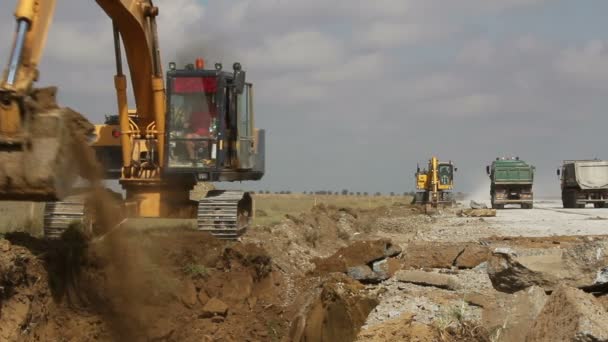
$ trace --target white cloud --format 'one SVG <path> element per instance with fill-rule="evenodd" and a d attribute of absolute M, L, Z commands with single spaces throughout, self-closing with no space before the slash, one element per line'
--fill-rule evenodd
<path fill-rule="evenodd" d="M 589 42 L 581 48 L 569 48 L 561 52 L 558 56 L 554 64 L 557 71 L 568 77 L 572 78 L 579 82 L 590 82 L 594 83 L 599 82 L 608 82 L 608 43 L 596 40 Z"/>
<path fill-rule="evenodd" d="M 458 54 L 457 58 L 461 63 L 470 64 L 477 64 L 488 65 L 492 63 L 495 58 L 496 51 L 495 47 L 489 40 L 485 39 L 479 39 L 465 44 Z"/>
<path fill-rule="evenodd" d="M 273 35 L 264 39 L 263 44 L 259 47 L 252 49 L 246 53 L 246 59 L 251 67 L 269 68 L 280 69 L 282 68 L 293 69 L 322 67 L 328 65 L 334 65 L 341 61 L 344 56 L 341 42 L 331 36 L 315 31 L 300 31 L 298 32 L 290 32 L 283 35 Z"/>
<path fill-rule="evenodd" d="M 338 82 L 361 81 L 366 81 L 380 78 L 384 74 L 386 69 L 389 65 L 387 59 L 381 53 L 373 53 L 359 56 L 355 56 L 344 63 L 339 65 L 326 66 L 319 71 L 313 72 L 312 76 L 312 80 L 322 82 Z"/>
<path fill-rule="evenodd" d="M 407 44 L 413 44 L 423 42 L 427 43 L 431 40 L 448 35 L 450 32 L 439 24 L 435 26 L 429 26 L 414 22 L 386 22 L 382 21 L 373 23 L 368 30 L 363 33 L 361 38 L 363 42 L 372 47 L 381 48 L 389 48 L 396 47 Z"/>

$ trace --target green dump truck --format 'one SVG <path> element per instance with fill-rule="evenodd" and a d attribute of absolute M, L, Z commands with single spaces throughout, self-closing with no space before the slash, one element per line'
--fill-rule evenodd
<path fill-rule="evenodd" d="M 503 209 L 506 204 L 519 204 L 522 209 L 533 209 L 533 193 L 532 189 L 535 167 L 519 159 L 519 157 L 513 158 L 496 158 L 492 165 L 486 167 L 486 171 L 491 180 L 491 200 L 492 208 L 497 209 Z"/>
<path fill-rule="evenodd" d="M 567 160 L 563 162 L 561 169 L 556 170 L 559 177 L 560 176 L 562 195 L 563 208 L 583 208 L 589 203 L 593 203 L 595 208 L 604 208 L 608 200 L 608 160 Z"/>

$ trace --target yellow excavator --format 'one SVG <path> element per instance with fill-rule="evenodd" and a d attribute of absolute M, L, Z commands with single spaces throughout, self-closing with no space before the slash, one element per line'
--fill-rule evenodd
<path fill-rule="evenodd" d="M 0 83 L 0 200 L 36 201 L 45 203 L 45 232 L 50 237 L 58 235 L 74 220 L 83 220 L 87 202 L 73 191 L 78 177 L 93 181 L 101 176 L 95 172 L 95 162 L 103 165 L 103 179 L 118 179 L 125 193 L 120 212 L 128 217 L 174 218 L 197 218 L 199 230 L 208 231 L 218 238 L 233 239 L 243 235 L 253 216 L 253 200 L 247 192 L 217 190 L 209 191 L 205 197 L 194 201 L 190 199 L 190 192 L 198 182 L 248 181 L 261 179 L 264 173 L 265 132 L 254 127 L 253 88 L 240 64 L 234 63 L 231 70 L 226 70 L 219 62 L 209 69 L 202 58 L 180 67 L 171 61 L 166 74 L 162 70 L 156 20 L 160 12 L 151 0 L 94 0 L 106 14 L 113 29 L 116 70 L 114 78 L 118 115 L 107 117 L 105 124 L 93 126 L 81 115 L 67 108 L 60 108 L 55 101 L 55 88 L 36 89 L 34 85 L 39 76 L 38 67 L 55 10 L 55 0 L 18 0 L 15 13 L 16 31 L 10 58 Z M 136 108 L 130 110 L 127 105 L 127 79 L 123 69 L 123 52 L 128 66 Z M 89 157 L 91 148 L 96 152 Z"/>
<path fill-rule="evenodd" d="M 419 165 L 415 175 L 417 192 L 414 201 L 417 204 L 424 206 L 426 211 L 453 205 L 453 200 L 450 192 L 454 187 L 454 172 L 457 170 L 451 161 L 447 162 L 440 162 L 438 158 L 434 156 L 428 161 L 428 168 L 421 170 Z"/>

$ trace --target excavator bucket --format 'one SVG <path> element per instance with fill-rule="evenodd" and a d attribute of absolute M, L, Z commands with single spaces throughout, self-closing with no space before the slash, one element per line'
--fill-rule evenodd
<path fill-rule="evenodd" d="M 94 126 L 80 114 L 68 108 L 59 108 L 55 101 L 56 88 L 46 88 L 33 91 L 25 100 L 23 104 L 24 117 L 23 122 L 23 133 L 18 141 L 0 135 L 0 200 L 31 201 L 50 201 L 59 200 L 67 196 L 79 176 L 91 180 L 98 177 L 98 170 L 93 152 L 88 143 L 88 139 L 94 131 Z"/>

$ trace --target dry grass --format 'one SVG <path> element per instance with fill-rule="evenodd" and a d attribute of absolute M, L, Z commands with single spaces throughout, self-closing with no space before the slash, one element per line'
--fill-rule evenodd
<path fill-rule="evenodd" d="M 43 204 L 27 202 L 0 202 L 0 234 L 3 234 L 11 232 L 24 232 L 36 236 L 40 236 L 42 233 L 42 226 Z"/>
<path fill-rule="evenodd" d="M 410 203 L 412 198 L 408 196 L 354 196 L 332 195 L 277 194 L 255 194 L 254 199 L 256 212 L 254 224 L 261 225 L 273 225 L 279 223 L 284 218 L 286 214 L 295 215 L 301 213 L 310 211 L 314 206 L 324 204 L 322 205 L 333 206 L 341 208 L 366 209 L 372 209 L 384 206 L 391 206 L 397 203 Z"/>

